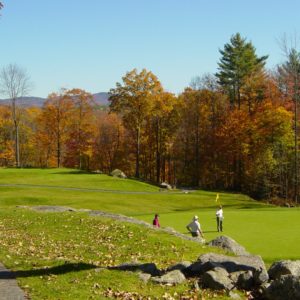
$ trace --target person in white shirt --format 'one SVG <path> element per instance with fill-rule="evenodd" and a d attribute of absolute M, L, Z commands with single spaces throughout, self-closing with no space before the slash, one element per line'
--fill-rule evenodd
<path fill-rule="evenodd" d="M 220 205 L 219 208 L 216 213 L 217 227 L 218 232 L 223 231 L 223 218 L 224 220 L 222 205 Z"/>
<path fill-rule="evenodd" d="M 198 216 L 194 216 L 192 222 L 187 225 L 186 227 L 190 233 L 191 233 L 193 237 L 197 237 L 201 235 L 202 238 L 204 238 L 203 232 L 202 232 L 200 224 L 198 220 Z"/>

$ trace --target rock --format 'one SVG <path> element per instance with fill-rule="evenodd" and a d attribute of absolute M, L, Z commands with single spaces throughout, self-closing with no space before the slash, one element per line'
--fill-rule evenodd
<path fill-rule="evenodd" d="M 203 274 L 202 279 L 202 284 L 204 288 L 209 288 L 215 290 L 221 290 L 225 289 L 227 290 L 231 290 L 234 286 L 230 278 L 228 272 L 223 268 L 217 267 Z"/>
<path fill-rule="evenodd" d="M 182 261 L 184 262 L 180 262 L 171 266 L 167 268 L 167 272 L 175 270 L 178 270 L 184 272 L 184 270 L 190 266 L 191 264 L 191 262 L 187 261 Z"/>
<path fill-rule="evenodd" d="M 109 267 L 109 269 L 127 271 L 140 271 L 144 273 L 149 274 L 153 276 L 159 276 L 161 273 L 154 263 L 148 263 L 142 264 L 134 262 L 128 262 L 130 263 L 125 263 L 117 266 Z"/>
<path fill-rule="evenodd" d="M 160 185 L 160 187 L 165 189 L 172 190 L 172 186 L 169 184 L 165 182 L 162 182 Z"/>
<path fill-rule="evenodd" d="M 220 236 L 215 239 L 209 242 L 208 245 L 211 246 L 217 247 L 231 252 L 237 255 L 249 255 L 249 254 L 245 249 L 244 247 L 239 244 L 234 240 L 229 237 L 225 236 Z"/>
<path fill-rule="evenodd" d="M 241 289 L 249 291 L 253 288 L 255 284 L 254 279 L 253 272 L 249 270 L 250 271 L 242 272 L 238 277 L 238 281 L 237 279 L 236 286 L 240 289 Z"/>
<path fill-rule="evenodd" d="M 253 272 L 251 271 L 236 271 L 238 272 L 234 272 L 230 273 L 230 278 L 234 284 L 237 288 L 249 291 L 253 288 L 254 284 L 254 279 Z"/>
<path fill-rule="evenodd" d="M 266 290 L 264 295 L 265 299 L 274 300 L 299 300 L 300 298 L 300 279 L 298 276 L 288 275 L 284 275 L 279 278 L 273 281 L 270 285 Z"/>
<path fill-rule="evenodd" d="M 237 300 L 242 299 L 240 295 L 236 293 L 235 293 L 232 291 L 230 291 L 228 295 L 231 299 L 236 299 Z"/>
<path fill-rule="evenodd" d="M 41 212 L 74 212 L 77 210 L 75 209 L 70 207 L 60 206 L 54 206 L 42 205 L 40 206 L 35 206 L 29 207 L 33 210 Z"/>
<path fill-rule="evenodd" d="M 104 173 L 100 170 L 95 170 L 93 171 L 92 172 L 92 173 L 97 174 L 102 174 Z"/>
<path fill-rule="evenodd" d="M 268 274 L 263 261 L 260 256 L 256 256 L 250 255 L 233 257 L 219 254 L 211 253 L 207 253 L 199 257 L 197 262 L 194 263 L 189 267 L 185 270 L 186 274 L 193 276 L 201 275 L 208 271 L 215 269 L 216 267 L 220 267 L 224 269 L 229 273 L 241 271 L 252 271 L 255 285 L 259 285 L 268 280 Z"/>
<path fill-rule="evenodd" d="M 146 273 L 139 273 L 139 275 L 138 275 L 141 280 L 145 283 L 148 282 L 151 277 L 151 275 Z"/>
<path fill-rule="evenodd" d="M 125 179 L 126 178 L 128 177 L 125 175 L 125 173 L 118 169 L 116 169 L 114 170 L 110 173 L 111 176 Z"/>
<path fill-rule="evenodd" d="M 184 275 L 178 270 L 174 270 L 169 272 L 159 277 L 152 277 L 151 279 L 153 282 L 165 284 L 179 284 L 185 281 L 186 279 Z"/>
<path fill-rule="evenodd" d="M 296 276 L 300 276 L 300 260 L 293 261 L 289 260 L 281 260 L 283 261 L 278 261 L 273 263 L 270 268 L 268 272 L 271 279 L 277 279 L 281 276 L 290 274 Z"/>

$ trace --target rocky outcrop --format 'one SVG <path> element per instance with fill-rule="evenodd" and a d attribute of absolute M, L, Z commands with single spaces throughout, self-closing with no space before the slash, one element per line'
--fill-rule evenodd
<path fill-rule="evenodd" d="M 281 277 L 283 275 L 287 275 L 300 276 L 300 260 L 293 261 L 289 260 L 281 260 L 283 261 L 279 261 L 272 264 L 268 272 L 271 279 L 277 279 Z"/>
<path fill-rule="evenodd" d="M 270 300 L 300 300 L 300 280 L 299 276 L 288 275 L 284 275 L 271 282 L 269 286 L 265 291 L 264 298 Z"/>
<path fill-rule="evenodd" d="M 236 255 L 249 255 L 249 254 L 245 249 L 244 247 L 239 244 L 234 240 L 229 237 L 225 236 L 220 236 L 215 239 L 209 242 L 208 245 L 210 246 L 217 247 L 222 249 L 233 253 Z"/>
<path fill-rule="evenodd" d="M 183 283 L 186 279 L 184 275 L 179 270 L 175 270 L 168 272 L 161 276 L 157 277 L 153 277 L 150 279 L 154 282 L 164 284 L 178 284 Z"/>
<path fill-rule="evenodd" d="M 231 290 L 234 286 L 234 285 L 229 276 L 229 274 L 225 269 L 220 267 L 217 267 L 212 270 L 208 271 L 202 275 L 202 286 L 205 288 L 209 288 L 215 290 L 223 290 L 223 289 L 227 290 Z"/>
<path fill-rule="evenodd" d="M 124 178 L 128 178 L 127 177 L 124 172 L 118 169 L 113 170 L 110 174 L 111 176 L 126 179 Z"/>
<path fill-rule="evenodd" d="M 160 185 L 161 188 L 169 190 L 172 190 L 172 186 L 166 182 L 162 182 Z"/>
<path fill-rule="evenodd" d="M 220 267 L 224 269 L 229 273 L 232 273 L 240 271 L 251 271 L 253 275 L 254 284 L 259 285 L 268 280 L 268 274 L 263 261 L 260 256 L 254 256 L 250 255 L 233 257 L 219 254 L 211 253 L 207 253 L 199 257 L 197 262 L 193 263 L 186 271 L 190 273 L 190 275 L 202 275 L 206 272 L 212 270 L 217 267 Z"/>

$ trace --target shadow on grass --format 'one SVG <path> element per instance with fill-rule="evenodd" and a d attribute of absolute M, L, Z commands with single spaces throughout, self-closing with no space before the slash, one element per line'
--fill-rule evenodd
<path fill-rule="evenodd" d="M 82 174 L 95 175 L 96 173 L 91 172 L 83 170 L 71 170 L 73 171 L 59 172 L 50 173 L 52 174 L 65 175 L 76 174 L 74 175 L 78 174 L 78 175 Z"/>
<path fill-rule="evenodd" d="M 21 277 L 31 277 L 40 276 L 59 275 L 71 272 L 76 272 L 93 269 L 97 268 L 97 266 L 91 264 L 81 263 L 67 263 L 62 265 L 51 267 L 37 269 L 25 270 L 21 270 L 13 272 L 8 271 L 4 271 L 0 272 L 0 279 L 9 279 Z"/>

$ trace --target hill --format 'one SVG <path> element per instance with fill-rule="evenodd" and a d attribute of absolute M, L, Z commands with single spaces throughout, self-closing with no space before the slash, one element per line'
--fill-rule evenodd
<path fill-rule="evenodd" d="M 47 99 L 45 98 L 32 96 L 28 96 L 26 97 L 18 98 L 17 100 L 19 105 L 21 105 L 23 107 L 42 107 L 45 102 Z M 108 105 L 108 93 L 104 92 L 101 92 L 93 94 L 93 98 L 97 105 Z M 6 105 L 10 104 L 10 100 L 8 99 L 0 99 L 0 104 L 2 104 Z"/>

